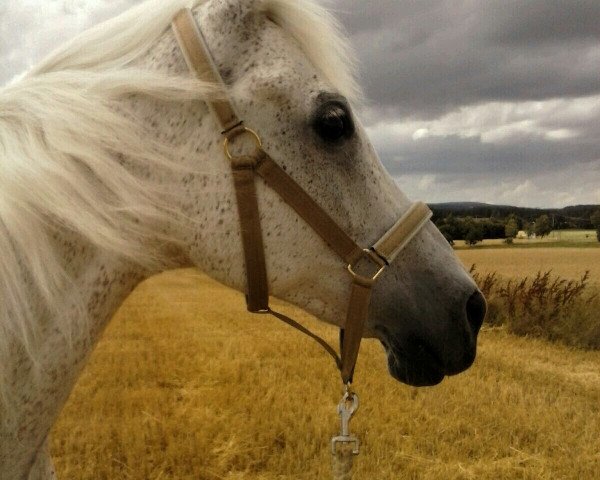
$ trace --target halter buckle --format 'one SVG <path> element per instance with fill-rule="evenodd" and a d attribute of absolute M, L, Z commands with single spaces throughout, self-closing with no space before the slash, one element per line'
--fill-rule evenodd
<path fill-rule="evenodd" d="M 374 282 L 380 276 L 387 266 L 387 263 L 377 253 L 370 249 L 363 249 L 364 255 L 360 258 L 353 264 L 352 263 L 347 266 L 349 273 L 356 279 L 361 280 L 366 283 Z M 355 272 L 355 268 L 358 263 L 362 258 L 367 258 L 373 262 L 379 269 L 370 277 L 359 274 Z"/>

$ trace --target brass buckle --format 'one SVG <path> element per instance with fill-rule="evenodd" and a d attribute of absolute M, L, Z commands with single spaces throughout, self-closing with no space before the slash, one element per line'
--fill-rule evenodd
<path fill-rule="evenodd" d="M 233 160 L 234 157 L 231 153 L 229 149 L 230 141 L 239 136 L 246 134 L 248 134 L 253 137 L 253 139 L 258 150 L 262 149 L 262 143 L 261 139 L 257 133 L 253 130 L 249 128 L 244 126 L 239 126 L 241 127 L 233 129 L 229 135 L 225 137 L 223 146 L 225 154 L 229 160 Z"/>
<path fill-rule="evenodd" d="M 375 281 L 381 274 L 387 266 L 386 262 L 374 252 L 370 249 L 363 249 L 363 251 L 366 255 L 357 260 L 356 264 L 363 258 L 368 258 L 379 267 L 378 271 L 370 278 L 357 274 L 354 270 L 355 265 L 351 264 L 348 265 L 347 268 L 349 272 L 354 278 L 358 278 L 370 282 Z"/>

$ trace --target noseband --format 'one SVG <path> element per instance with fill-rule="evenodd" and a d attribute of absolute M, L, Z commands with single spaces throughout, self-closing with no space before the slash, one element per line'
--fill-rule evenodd
<path fill-rule="evenodd" d="M 220 125 L 224 139 L 224 151 L 231 164 L 241 229 L 247 282 L 246 299 L 248 311 L 256 313 L 269 313 L 315 339 L 333 356 L 341 373 L 342 380 L 346 386 L 351 383 L 368 312 L 372 288 L 379 276 L 410 241 L 424 226 L 432 216 L 430 209 L 422 202 L 413 203 L 394 225 L 370 248 L 363 248 L 344 232 L 330 216 L 262 149 L 262 142 L 257 133 L 245 126 L 228 99 L 207 102 Z M 351 294 L 345 323 L 340 332 L 340 355 L 326 342 L 292 319 L 269 308 L 267 271 L 254 178 L 255 173 L 259 175 L 328 245 L 345 263 L 352 281 Z M 172 22 L 172 27 L 189 69 L 200 79 L 226 87 L 190 9 L 185 9 L 178 13 Z M 242 136 L 251 137 L 257 147 L 251 155 L 232 155 L 229 144 L 236 138 Z"/>

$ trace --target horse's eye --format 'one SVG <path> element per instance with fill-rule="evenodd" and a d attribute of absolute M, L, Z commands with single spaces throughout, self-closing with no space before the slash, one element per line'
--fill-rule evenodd
<path fill-rule="evenodd" d="M 319 107 L 314 118 L 313 126 L 318 135 L 323 139 L 327 141 L 336 143 L 349 138 L 354 134 L 354 124 L 350 114 L 346 106 L 338 102 L 327 102 Z"/>

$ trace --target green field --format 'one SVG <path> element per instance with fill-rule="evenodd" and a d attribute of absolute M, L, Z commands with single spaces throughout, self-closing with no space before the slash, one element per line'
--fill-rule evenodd
<path fill-rule="evenodd" d="M 553 230 L 548 236 L 543 238 L 541 241 L 546 241 L 550 242 L 559 241 L 566 241 L 580 243 L 596 243 L 600 244 L 597 239 L 595 230 Z"/>
<path fill-rule="evenodd" d="M 547 248 L 558 247 L 599 248 L 600 244 L 597 239 L 595 230 L 556 230 L 551 232 L 548 236 L 541 238 L 519 239 L 514 239 L 511 245 L 506 244 L 504 239 L 487 239 L 473 246 L 467 246 L 463 240 L 455 240 L 455 249 L 459 250 L 475 248 L 479 249 L 486 248 L 534 248 L 543 247 Z"/>

